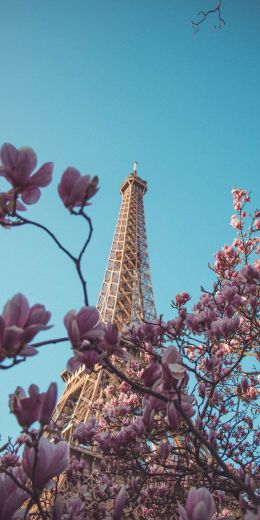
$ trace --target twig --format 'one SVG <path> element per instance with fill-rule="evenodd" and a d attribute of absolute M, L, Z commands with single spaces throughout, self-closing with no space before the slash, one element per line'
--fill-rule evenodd
<path fill-rule="evenodd" d="M 216 13 L 217 13 L 218 17 L 218 24 L 213 26 L 214 29 L 218 30 L 222 29 L 225 25 L 226 23 L 222 16 L 221 12 L 221 8 L 222 0 L 219 0 L 218 3 L 215 8 L 211 9 L 207 11 L 203 11 L 203 10 L 198 13 L 198 16 L 200 16 L 200 18 L 197 22 L 193 20 L 191 23 L 195 33 L 199 32 L 200 25 L 205 22 L 209 15 Z"/>

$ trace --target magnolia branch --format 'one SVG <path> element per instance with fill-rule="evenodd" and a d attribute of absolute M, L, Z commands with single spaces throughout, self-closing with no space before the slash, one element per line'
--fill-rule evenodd
<path fill-rule="evenodd" d="M 87 307 L 89 304 L 87 290 L 87 283 L 82 273 L 81 265 L 81 261 L 85 251 L 90 242 L 93 232 L 93 227 L 91 219 L 84 213 L 83 208 L 78 212 L 72 211 L 71 214 L 75 215 L 79 215 L 83 217 L 87 221 L 89 228 L 89 232 L 86 240 L 83 245 L 78 257 L 74 256 L 58 239 L 55 234 L 44 225 L 26 218 L 17 213 L 14 213 L 14 216 L 20 220 L 20 225 L 29 224 L 41 229 L 48 234 L 62 252 L 73 262 L 75 266 L 83 289 L 84 302 Z"/>
<path fill-rule="evenodd" d="M 242 482 L 234 473 L 230 471 L 227 465 L 226 465 L 207 439 L 196 429 L 193 423 L 184 411 L 181 405 L 175 399 L 174 404 L 177 410 L 188 425 L 190 430 L 199 441 L 206 447 L 208 451 L 218 463 L 222 468 L 227 476 L 238 485 L 238 489 L 243 492 L 246 492 L 251 499 L 256 505 L 260 505 L 260 500 L 250 488 L 244 484 Z M 129 384 L 134 389 L 144 395 L 147 394 L 157 398 L 166 403 L 173 401 L 166 396 L 144 386 L 137 382 L 132 380 L 121 371 L 106 358 L 105 364 L 110 370 L 110 371 Z"/>

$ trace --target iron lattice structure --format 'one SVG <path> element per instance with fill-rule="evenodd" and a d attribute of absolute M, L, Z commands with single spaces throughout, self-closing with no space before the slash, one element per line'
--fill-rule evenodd
<path fill-rule="evenodd" d="M 102 320 L 106 322 L 111 321 L 115 322 L 120 330 L 141 320 L 150 321 L 155 319 L 156 315 L 149 265 L 143 198 L 147 190 L 147 183 L 137 176 L 135 172 L 130 174 L 121 186 L 122 201 L 111 250 L 97 306 Z"/>
<path fill-rule="evenodd" d="M 147 244 L 143 198 L 147 190 L 147 183 L 138 176 L 134 165 L 134 170 L 120 187 L 122 202 L 117 223 L 107 266 L 97 305 L 100 315 L 100 319 L 105 322 L 113 321 L 118 327 L 121 330 L 141 320 L 152 321 L 156 318 L 156 313 L 152 288 Z M 64 438 L 69 441 L 72 451 L 83 451 L 73 441 L 72 435 L 75 428 L 80 422 L 85 422 L 92 413 L 92 405 L 97 399 L 102 398 L 103 389 L 108 383 L 110 375 L 104 370 L 87 375 L 83 367 L 71 375 L 66 370 L 62 375 L 63 379 L 67 384 L 55 411 L 53 419 L 62 430 Z M 84 454 L 87 455 L 88 450 L 84 450 Z M 89 449 L 89 456 L 93 454 Z M 93 457 L 89 457 L 90 464 Z"/>

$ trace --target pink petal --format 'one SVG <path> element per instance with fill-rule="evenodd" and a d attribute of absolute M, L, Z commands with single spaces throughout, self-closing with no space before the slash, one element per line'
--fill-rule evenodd
<path fill-rule="evenodd" d="M 79 329 L 75 317 L 73 320 L 73 317 L 69 323 L 68 329 L 68 333 L 71 343 L 79 347 L 81 342 L 81 339 Z"/>
<path fill-rule="evenodd" d="M 28 392 L 30 396 L 40 395 L 39 394 L 39 389 L 38 385 L 32 384 L 31 384 L 28 389 Z"/>
<path fill-rule="evenodd" d="M 52 162 L 48 162 L 43 164 L 39 170 L 33 175 L 32 174 L 31 181 L 32 181 L 34 185 L 36 185 L 40 187 L 44 187 L 50 184 L 50 183 L 52 179 L 53 166 L 54 166 Z"/>
<path fill-rule="evenodd" d="M 73 357 L 69 359 L 67 363 L 67 368 L 72 372 L 76 371 L 76 370 L 82 366 L 82 360 L 81 360 L 77 357 Z"/>
<path fill-rule="evenodd" d="M 192 519 L 195 520 L 209 520 L 211 517 L 210 512 L 206 506 L 206 504 L 202 501 L 195 505 L 195 506 L 192 513 Z"/>
<path fill-rule="evenodd" d="M 73 310 L 69 311 L 64 317 L 64 320 L 63 321 L 66 328 L 67 329 L 68 329 L 71 319 L 75 317 L 77 313 L 76 312 L 75 310 Z"/>
<path fill-rule="evenodd" d="M 6 485 L 0 487 L 4 487 L 4 492 L 5 496 L 1 496 L 1 519 L 11 519 L 17 510 L 25 501 L 29 495 L 15 484 L 10 484 L 5 482 Z M 5 480 L 12 478 L 5 476 Z M 18 477 L 14 472 L 14 476 Z M 1 481 L 0 484 L 1 485 Z"/>
<path fill-rule="evenodd" d="M 190 518 L 187 513 L 185 509 L 182 505 L 178 504 L 179 511 L 180 515 L 180 520 L 190 520 Z"/>
<path fill-rule="evenodd" d="M 57 384 L 55 383 L 51 383 L 45 395 L 44 400 L 42 406 L 40 417 L 40 422 L 43 424 L 48 424 L 51 418 L 57 399 Z"/>
<path fill-rule="evenodd" d="M 86 190 L 90 180 L 90 176 L 81 176 L 74 184 L 73 188 L 71 192 L 69 200 L 70 200 L 70 205 L 73 206 L 80 206 L 83 204 L 84 200 L 86 197 Z"/>
<path fill-rule="evenodd" d="M 60 184 L 58 186 L 58 192 L 66 207 L 68 204 L 70 199 L 70 195 L 73 187 L 76 182 L 80 177 L 80 173 L 76 168 L 70 167 L 69 166 L 64 172 L 62 176 Z"/>
<path fill-rule="evenodd" d="M 2 163 L 10 168 L 14 168 L 16 164 L 18 155 L 18 151 L 12 144 L 6 143 L 1 147 L 1 154 L 0 152 Z"/>
<path fill-rule="evenodd" d="M 60 185 L 59 186 L 67 192 L 71 191 L 72 187 L 77 181 L 81 176 L 79 170 L 73 167 L 68 167 L 64 172 L 62 176 Z"/>
<path fill-rule="evenodd" d="M 23 327 L 27 320 L 29 315 L 29 304 L 26 298 L 21 293 L 17 293 L 11 300 L 9 300 L 6 304 L 3 311 L 3 317 L 7 326 L 16 325 L 19 327 Z"/>
<path fill-rule="evenodd" d="M 9 167 L 1 166 L 0 164 L 0 176 L 3 176 L 9 182 L 13 185 L 14 183 L 14 177 L 12 171 Z"/>
<path fill-rule="evenodd" d="M 103 327 L 102 326 L 98 326 L 90 330 L 83 334 L 82 339 L 91 340 L 102 338 L 103 338 L 105 332 Z"/>
<path fill-rule="evenodd" d="M 6 351 L 7 356 L 11 357 L 15 354 L 19 347 L 21 342 L 22 329 L 19 328 L 15 326 L 11 326 L 11 327 L 5 329 L 4 341 L 3 342 L 3 347 Z"/>
<path fill-rule="evenodd" d="M 52 471 L 52 476 L 54 476 L 58 475 L 67 469 L 67 468 L 69 464 L 69 446 L 67 442 L 65 441 L 60 441 L 59 443 L 54 446 L 54 455 L 52 458 L 52 463 L 51 467 Z"/>
<path fill-rule="evenodd" d="M 35 355 L 38 354 L 38 350 L 33 347 L 28 345 L 24 345 L 20 351 L 19 350 L 19 355 L 25 357 L 30 357 Z"/>
<path fill-rule="evenodd" d="M 77 316 L 77 321 L 79 328 L 81 334 L 83 334 L 91 329 L 98 323 L 99 319 L 99 313 L 96 307 L 82 307 L 78 313 Z"/>
<path fill-rule="evenodd" d="M 24 206 L 18 199 L 16 202 L 16 209 L 19 211 L 25 211 L 27 210 L 26 206 Z"/>
<path fill-rule="evenodd" d="M 0 316 L 0 344 L 1 344 L 3 339 L 5 326 L 5 322 L 2 316 Z"/>
<path fill-rule="evenodd" d="M 29 177 L 35 168 L 37 164 L 37 156 L 34 151 L 34 150 L 28 147 L 23 147 L 18 150 L 18 154 L 16 168 L 16 176 L 17 180 L 24 180 L 21 178 L 25 177 Z"/>
<path fill-rule="evenodd" d="M 29 477 L 29 479 L 32 474 L 32 470 L 34 461 L 34 450 L 28 446 L 26 444 L 24 450 L 23 454 L 22 463 L 23 469 L 26 474 Z"/>
<path fill-rule="evenodd" d="M 55 445 L 50 442 L 46 438 L 42 437 L 39 442 L 39 455 L 38 457 L 35 475 L 35 483 L 37 487 L 44 487 L 49 481 L 49 480 L 55 476 L 57 476 L 61 473 L 68 467 L 69 461 L 69 446 L 66 441 L 62 441 Z"/>
<path fill-rule="evenodd" d="M 36 203 L 39 199 L 41 194 L 40 189 L 37 187 L 31 186 L 22 191 L 21 196 L 22 199 L 24 203 L 28 204 L 32 204 Z"/>
<path fill-rule="evenodd" d="M 30 315 L 26 325 L 42 324 L 46 325 L 49 320 L 51 316 L 50 312 L 46 310 L 44 306 L 40 304 L 36 304 L 31 307 L 30 311 Z"/>
<path fill-rule="evenodd" d="M 51 326 L 48 326 L 40 324 L 38 325 L 32 325 L 26 328 L 23 333 L 22 336 L 22 337 L 23 342 L 30 342 L 35 336 L 37 334 L 41 331 L 51 328 Z"/>
<path fill-rule="evenodd" d="M 173 403 L 171 402 L 170 401 L 167 405 L 167 420 L 169 427 L 170 430 L 174 430 L 178 428 L 179 422 L 179 415 Z"/>
<path fill-rule="evenodd" d="M 123 485 L 120 490 L 115 500 L 114 517 L 115 520 L 119 520 L 121 518 L 123 511 L 123 509 L 127 500 L 126 489 L 125 491 L 125 486 Z"/>

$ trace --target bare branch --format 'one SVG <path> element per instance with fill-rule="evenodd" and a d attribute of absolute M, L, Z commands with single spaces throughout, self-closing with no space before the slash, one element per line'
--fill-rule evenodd
<path fill-rule="evenodd" d="M 223 28 L 224 27 L 226 23 L 222 15 L 222 10 L 221 12 L 222 4 L 222 0 L 219 0 L 218 3 L 215 8 L 207 10 L 208 11 L 200 10 L 198 14 L 199 20 L 197 21 L 192 20 L 192 22 L 191 23 L 195 34 L 199 31 L 200 25 L 205 22 L 205 21 L 209 16 L 213 14 L 217 14 L 217 23 L 212 26 L 215 30 L 219 30 Z"/>

